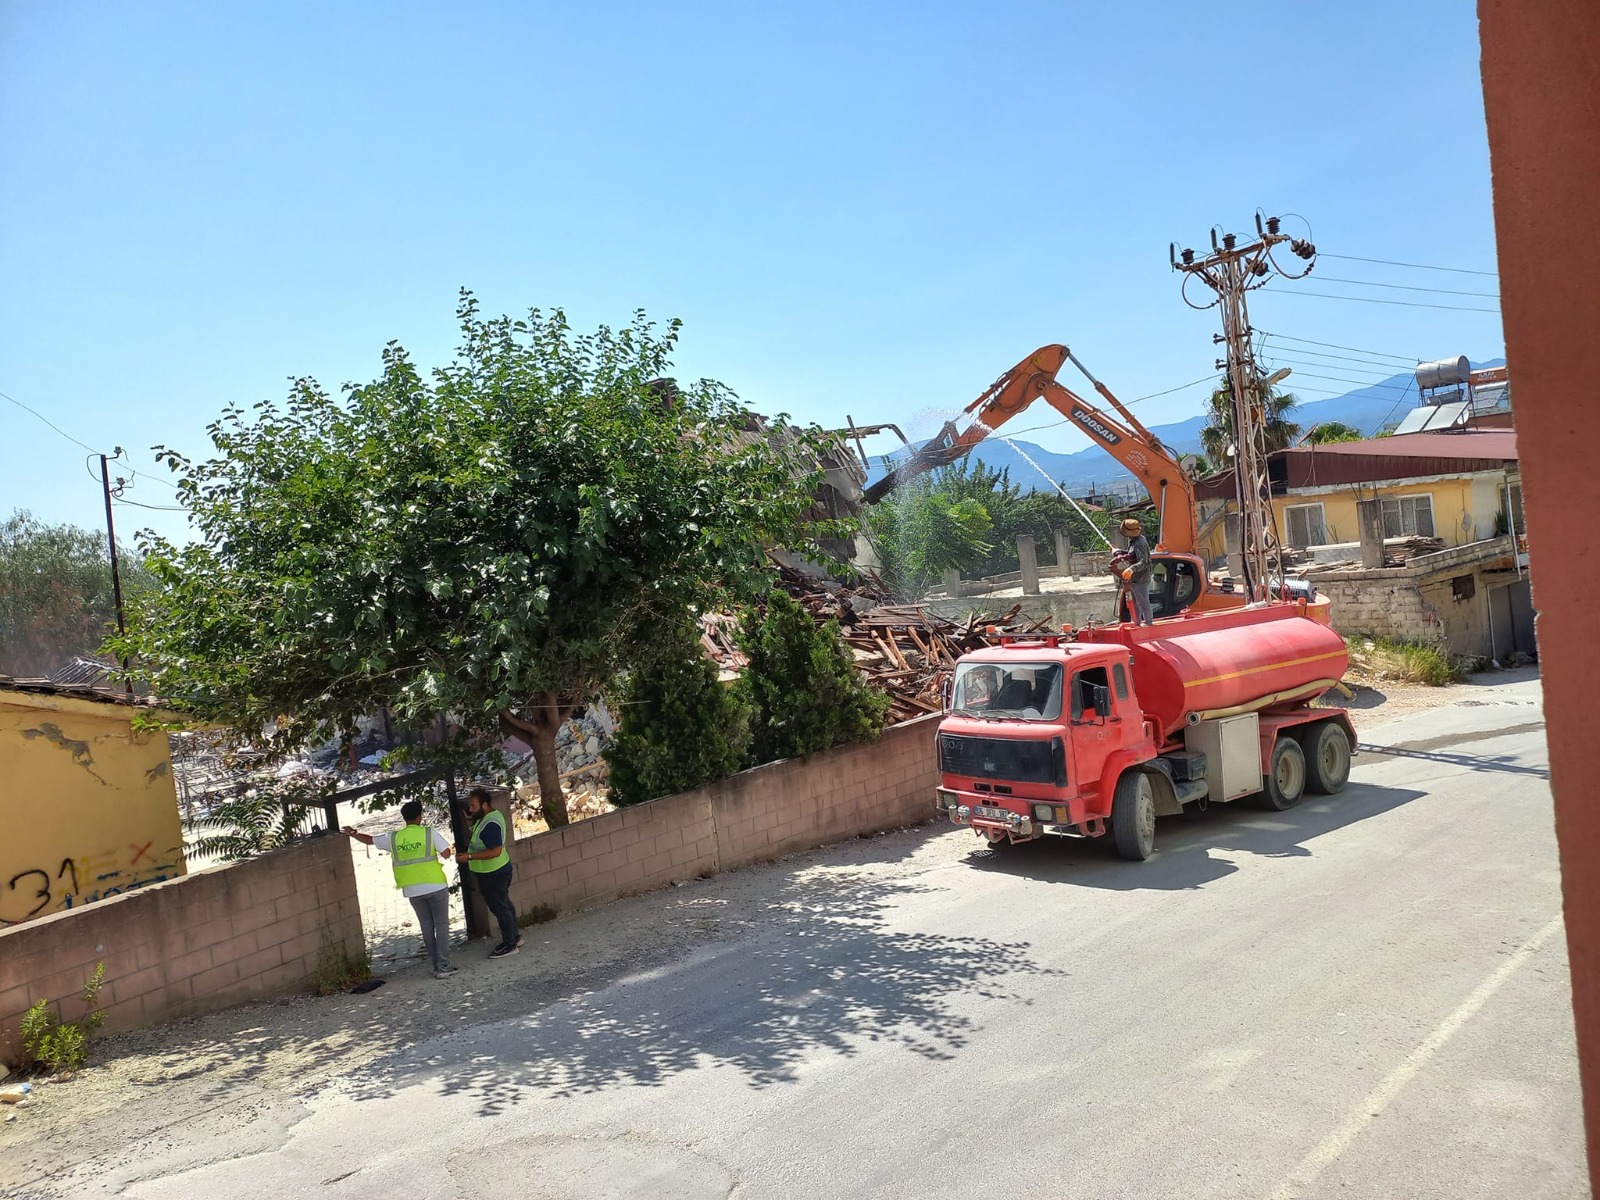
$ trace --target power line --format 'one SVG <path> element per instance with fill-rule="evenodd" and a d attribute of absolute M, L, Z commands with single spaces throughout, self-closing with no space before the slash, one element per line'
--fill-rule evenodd
<path fill-rule="evenodd" d="M 1414 357 L 1399 356 L 1377 351 L 1327 343 L 1275 333 L 1269 333 L 1263 330 L 1263 336 L 1276 338 L 1282 341 L 1298 342 L 1310 345 L 1323 346 L 1328 348 L 1348 350 L 1354 353 L 1368 355 L 1378 358 L 1392 358 L 1404 362 L 1409 366 L 1413 366 L 1421 360 Z"/>
<path fill-rule="evenodd" d="M 1286 345 L 1271 352 L 1276 359 L 1295 355 L 1304 357 L 1287 359 L 1323 369 L 1337 369 L 1393 375 L 1402 373 L 1404 369 L 1397 364 L 1369 358 L 1346 355 L 1338 355 L 1297 346 Z M 1271 334 L 1260 333 L 1255 353 L 1262 354 L 1269 353 L 1268 347 L 1273 339 Z M 1336 360 L 1332 362 L 1315 361 L 1322 359 Z M 1306 361 L 1307 357 L 1314 361 Z"/>
<path fill-rule="evenodd" d="M 1201 378 L 1182 385 L 1159 392 L 1140 397 L 1125 403 L 1129 405 L 1136 404 L 1148 400 L 1171 394 L 1199 384 L 1212 382 L 1218 377 L 1214 374 L 1209 374 Z"/>
<path fill-rule="evenodd" d="M 1124 402 L 1128 406 L 1175 393 L 1200 384 L 1214 382 L 1216 375 L 1208 375 L 1181 385 Z M 1055 428 L 1069 423 L 1066 418 L 1057 420 L 1019 430 L 1006 430 L 1004 436 L 1013 437 L 1028 433 Z"/>
<path fill-rule="evenodd" d="M 1308 356 L 1318 359 L 1333 359 L 1337 363 L 1351 363 L 1363 368 L 1371 368 L 1397 374 L 1414 369 L 1414 364 L 1407 363 L 1403 366 L 1397 363 L 1380 361 L 1376 359 L 1333 354 L 1296 346 L 1283 346 L 1283 352 Z M 1262 340 L 1263 353 L 1267 343 L 1273 339 L 1269 336 L 1264 336 Z M 1322 363 L 1323 367 L 1335 364 Z M 1347 369 L 1342 366 L 1337 369 Z"/>
<path fill-rule="evenodd" d="M 63 430 L 41 414 L 37 410 L 7 394 L 0 392 L 0 397 L 34 416 L 63 438 L 94 455 L 98 455 L 102 452 Z M 176 493 L 179 489 L 175 484 L 159 476 L 135 470 L 130 464 L 125 464 L 130 477 L 146 479 L 164 486 Z M 91 477 L 99 483 L 99 478 L 90 471 Z"/>
<path fill-rule="evenodd" d="M 1322 370 L 1338 369 L 1347 370 L 1376 375 L 1385 380 L 1407 373 L 1389 369 L 1306 360 L 1266 350 L 1261 351 L 1275 362 L 1286 362 L 1301 367 L 1310 367 Z"/>
<path fill-rule="evenodd" d="M 187 510 L 181 506 L 165 505 L 154 505 L 128 499 L 121 497 L 113 496 L 113 503 L 128 505 L 156 511 L 186 512 Z"/>
<path fill-rule="evenodd" d="M 1499 293 L 1485 293 L 1385 283 L 1319 275 L 1318 279 L 1324 281 L 1359 286 L 1364 286 L 1438 294 L 1484 298 L 1499 299 Z"/>
<path fill-rule="evenodd" d="M 1387 425 L 1404 400 L 1411 384 L 1408 382 L 1407 389 L 1403 391 L 1379 427 L 1380 430 Z"/>
<path fill-rule="evenodd" d="M 99 454 L 98 450 L 67 433 L 36 410 L 27 405 L 4 393 L 0 393 L 0 397 L 6 400 L 34 416 L 62 437 L 80 447 L 93 454 Z"/>
<path fill-rule="evenodd" d="M 1421 269 L 1493 277 L 1499 277 L 1497 272 L 1428 265 L 1343 255 L 1322 251 L 1318 252 L 1323 257 L 1415 269 Z"/>
<path fill-rule="evenodd" d="M 1383 382 L 1359 381 L 1346 378 L 1329 376 L 1307 372 L 1305 373 L 1297 373 L 1297 377 L 1312 378 L 1348 383 L 1359 389 L 1370 388 L 1381 388 L 1389 390 L 1405 390 L 1401 386 Z M 1403 386 L 1408 389 L 1409 383 Z"/>
<path fill-rule="evenodd" d="M 1336 294 L 1315 292 L 1307 292 L 1302 289 L 1283 289 L 1274 287 L 1270 289 L 1277 295 L 1289 295 L 1395 306 L 1418 307 L 1451 311 L 1480 312 L 1498 315 L 1499 309 L 1432 304 L 1420 302 L 1341 296 Z"/>

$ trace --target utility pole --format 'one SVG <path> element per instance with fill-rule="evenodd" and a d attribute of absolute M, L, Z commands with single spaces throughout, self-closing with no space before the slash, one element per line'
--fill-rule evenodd
<path fill-rule="evenodd" d="M 108 456 L 99 454 L 102 471 L 102 480 L 115 611 L 119 636 L 125 636 L 125 622 L 123 600 L 120 583 L 118 551 L 114 528 L 111 485 L 109 481 Z M 127 694 L 131 695 L 133 691 L 129 660 L 125 655 L 122 662 L 124 677 L 124 687 Z M 121 457 L 122 449 L 117 446 L 114 457 Z"/>
<path fill-rule="evenodd" d="M 1173 269 L 1185 273 L 1184 284 L 1197 275 L 1216 295 L 1210 303 L 1201 305 L 1184 298 L 1194 309 L 1220 308 L 1223 332 L 1213 337 L 1214 344 L 1226 343 L 1226 357 L 1215 365 L 1227 371 L 1233 418 L 1236 496 L 1240 515 L 1246 593 L 1252 600 L 1267 599 L 1273 570 L 1281 571 L 1281 547 L 1272 506 L 1267 460 L 1265 394 L 1269 386 L 1288 375 L 1287 368 L 1262 381 L 1253 355 L 1246 294 L 1265 285 L 1275 274 L 1290 279 L 1304 278 L 1313 268 L 1316 249 L 1309 241 L 1282 234 L 1280 217 L 1263 218 L 1256 214 L 1257 239 L 1242 246 L 1236 234 L 1211 232 L 1212 254 L 1198 260 L 1194 250 L 1168 246 Z M 1307 264 L 1297 275 L 1283 270 L 1273 258 L 1274 248 L 1287 243 L 1290 252 Z"/>

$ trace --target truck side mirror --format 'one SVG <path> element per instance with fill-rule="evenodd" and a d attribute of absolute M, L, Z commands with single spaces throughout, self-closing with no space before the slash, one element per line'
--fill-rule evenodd
<path fill-rule="evenodd" d="M 1109 718 L 1111 714 L 1110 692 L 1108 687 L 1097 685 L 1093 686 L 1092 704 L 1096 715 L 1103 718 Z"/>

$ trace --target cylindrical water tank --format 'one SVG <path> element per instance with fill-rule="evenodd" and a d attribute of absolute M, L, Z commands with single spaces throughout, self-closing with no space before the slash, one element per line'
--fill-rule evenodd
<path fill-rule="evenodd" d="M 1471 368 L 1467 356 L 1460 356 L 1417 365 L 1415 372 L 1418 389 L 1427 389 L 1465 383 L 1469 380 Z"/>
<path fill-rule="evenodd" d="M 1343 676 L 1349 661 L 1344 639 L 1326 625 L 1299 614 L 1297 606 L 1286 604 L 1193 615 L 1142 628 L 1126 625 L 1108 626 L 1079 634 L 1079 641 L 1120 642 L 1127 645 L 1133 660 L 1133 675 L 1140 705 L 1160 725 L 1163 737 L 1172 734 L 1194 716 L 1288 705 L 1318 695 Z"/>

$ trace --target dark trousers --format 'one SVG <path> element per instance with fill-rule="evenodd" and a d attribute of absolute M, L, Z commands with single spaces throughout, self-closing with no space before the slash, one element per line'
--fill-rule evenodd
<path fill-rule="evenodd" d="M 516 912 L 508 894 L 513 874 L 513 864 L 508 864 L 493 872 L 473 873 L 473 878 L 480 890 L 486 905 L 498 924 L 500 933 L 500 946 L 510 947 L 515 945 L 519 935 Z"/>

